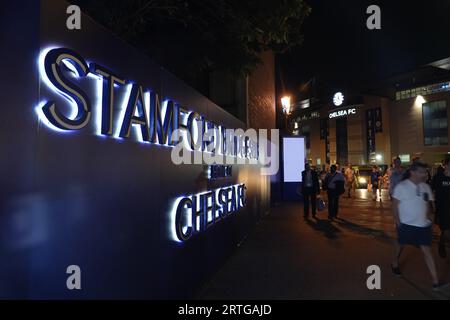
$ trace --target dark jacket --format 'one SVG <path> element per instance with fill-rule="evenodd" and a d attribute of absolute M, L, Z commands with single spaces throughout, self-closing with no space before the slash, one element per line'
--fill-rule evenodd
<path fill-rule="evenodd" d="M 312 170 L 311 169 L 312 188 L 313 192 L 318 193 L 320 193 L 320 187 L 318 175 L 316 171 Z M 311 193 L 311 188 L 305 188 L 305 185 L 304 185 L 306 178 L 306 170 L 305 170 L 301 172 L 302 176 L 302 193 Z"/>
<path fill-rule="evenodd" d="M 323 190 L 328 190 L 326 191 L 336 193 L 339 195 L 343 194 L 345 191 L 345 185 L 344 187 L 345 182 L 345 178 L 343 177 L 341 173 L 337 172 L 335 174 L 329 173 L 326 176 L 323 182 L 322 187 Z M 328 188 L 328 186 L 331 181 L 334 181 L 335 188 L 333 189 Z M 340 179 L 332 180 L 335 179 L 335 175 L 340 175 L 342 176 Z"/>

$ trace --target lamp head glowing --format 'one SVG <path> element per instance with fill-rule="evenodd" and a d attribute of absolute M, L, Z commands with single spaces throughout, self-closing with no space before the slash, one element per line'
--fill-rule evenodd
<path fill-rule="evenodd" d="M 422 95 L 417 95 L 415 102 L 416 104 L 420 106 L 427 101 L 425 99 Z"/>
<path fill-rule="evenodd" d="M 290 96 L 285 96 L 281 98 L 282 109 L 285 114 L 289 114 L 290 112 Z"/>

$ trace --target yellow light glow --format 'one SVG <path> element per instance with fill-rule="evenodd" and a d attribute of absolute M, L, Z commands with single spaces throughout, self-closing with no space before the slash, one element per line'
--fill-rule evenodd
<path fill-rule="evenodd" d="M 415 103 L 420 106 L 427 101 L 425 99 L 422 95 L 418 95 L 416 98 Z"/>
<path fill-rule="evenodd" d="M 289 114 L 290 112 L 290 96 L 285 96 L 281 98 L 281 102 L 283 110 L 286 114 Z"/>
<path fill-rule="evenodd" d="M 359 183 L 363 184 L 367 183 L 367 180 L 363 177 L 361 177 L 358 179 Z"/>

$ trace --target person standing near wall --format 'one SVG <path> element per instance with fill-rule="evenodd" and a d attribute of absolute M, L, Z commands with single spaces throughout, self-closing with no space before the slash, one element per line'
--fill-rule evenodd
<path fill-rule="evenodd" d="M 317 217 L 316 216 L 316 202 L 317 198 L 316 195 L 320 193 L 320 188 L 318 176 L 317 172 L 315 170 L 311 170 L 309 162 L 305 164 L 305 169 L 302 173 L 302 194 L 304 202 L 304 217 L 308 219 L 309 213 L 309 208 L 311 204 L 312 214 L 313 218 Z"/>
<path fill-rule="evenodd" d="M 355 190 L 354 189 L 355 183 L 355 172 L 353 169 L 351 164 L 349 163 L 347 168 L 346 169 L 344 174 L 345 176 L 346 186 L 348 197 L 349 198 L 351 198 L 351 191 Z"/>
<path fill-rule="evenodd" d="M 429 217 L 431 202 L 434 198 L 429 185 L 425 183 L 427 176 L 426 165 L 420 162 L 416 162 L 411 165 L 410 172 L 410 177 L 399 183 L 395 188 L 393 196 L 393 215 L 397 230 L 397 243 L 395 244 L 394 257 L 392 265 L 392 270 L 395 275 L 401 275 L 399 264 L 399 259 L 405 245 L 411 245 L 420 247 L 422 251 L 433 282 L 433 290 L 438 290 L 441 286 L 438 277 L 434 260 L 430 249 L 432 241 L 432 223 Z"/>
<path fill-rule="evenodd" d="M 375 201 L 377 200 L 377 192 L 379 188 L 380 184 L 380 173 L 377 167 L 378 166 L 373 166 L 371 176 L 371 182 L 373 197 L 372 196 L 374 202 Z M 380 202 L 381 200 L 381 188 L 380 190 Z"/>
<path fill-rule="evenodd" d="M 447 239 L 446 234 L 450 228 L 450 158 L 447 158 L 444 162 L 444 170 L 438 170 L 438 172 L 433 179 L 432 186 L 435 191 L 436 205 L 436 222 L 439 226 L 441 232 L 439 244 L 439 254 L 442 259 L 447 257 L 445 244 Z"/>
<path fill-rule="evenodd" d="M 326 187 L 328 198 L 328 218 L 331 220 L 338 217 L 339 198 L 345 191 L 344 185 L 345 183 L 345 179 L 343 175 L 337 170 L 337 165 L 333 165 L 330 167 L 330 171 L 325 178 L 324 185 Z"/>
<path fill-rule="evenodd" d="M 401 159 L 398 157 L 396 157 L 393 162 L 393 166 L 390 173 L 389 180 L 389 193 L 391 200 L 396 185 L 398 185 L 403 179 L 405 174 L 405 170 L 402 166 Z"/>

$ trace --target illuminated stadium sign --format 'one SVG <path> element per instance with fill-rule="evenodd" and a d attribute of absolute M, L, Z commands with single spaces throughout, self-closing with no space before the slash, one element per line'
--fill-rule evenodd
<path fill-rule="evenodd" d="M 258 142 L 217 124 L 194 111 L 190 111 L 183 107 L 178 102 L 168 99 L 161 101 L 157 93 L 144 88 L 140 84 L 127 80 L 102 65 L 95 63 L 89 63 L 81 56 L 73 50 L 65 48 L 51 48 L 42 51 L 39 58 L 39 71 L 41 79 L 51 90 L 64 98 L 70 107 L 71 112 L 67 112 L 67 106 L 51 100 L 41 102 L 37 108 L 37 112 L 42 122 L 52 129 L 63 132 L 80 130 L 86 127 L 90 121 L 94 121 L 99 135 L 108 136 L 119 139 L 128 139 L 133 128 L 141 142 L 173 146 L 182 140 L 181 136 L 175 133 L 178 129 L 184 132 L 190 137 L 187 148 L 191 151 L 209 151 L 211 144 L 224 155 L 252 159 L 258 159 Z M 79 85 L 80 81 L 88 77 L 98 81 L 95 102 Z M 117 107 L 114 97 L 118 89 L 124 90 L 123 99 Z M 102 110 L 96 110 L 98 117 L 93 118 L 93 106 L 97 106 Z"/>
<path fill-rule="evenodd" d="M 175 200 L 172 211 L 172 239 L 178 242 L 183 242 L 189 239 L 194 235 L 204 231 L 210 226 L 236 212 L 245 205 L 246 199 L 246 188 L 244 184 L 238 184 L 198 194 L 180 197 Z"/>
<path fill-rule="evenodd" d="M 340 92 L 338 92 L 334 94 L 333 98 L 333 102 L 335 106 L 341 106 L 343 104 L 344 100 L 344 95 Z"/>
<path fill-rule="evenodd" d="M 349 108 L 347 109 L 346 109 L 335 111 L 329 113 L 329 118 L 331 119 L 341 117 L 345 117 L 351 115 L 355 115 L 357 111 L 356 112 L 356 108 Z"/>
<path fill-rule="evenodd" d="M 87 63 L 85 59 L 74 51 L 66 48 L 55 48 L 42 51 L 38 61 L 41 80 L 54 92 L 63 97 L 70 107 L 71 112 L 67 112 L 67 105 L 50 100 L 41 102 L 37 109 L 38 115 L 45 125 L 57 131 L 76 131 L 85 128 L 91 121 L 95 121 L 98 134 L 119 139 L 129 139 L 133 127 L 142 142 L 173 146 L 177 144 L 180 138 L 176 133 L 178 129 L 186 131 L 192 138 L 187 146 L 190 151 L 208 152 L 210 143 L 224 155 L 253 159 L 258 159 L 258 150 L 257 141 L 250 141 L 245 135 L 241 135 L 216 124 L 194 111 L 189 111 L 173 100 L 160 101 L 157 93 L 143 88 L 140 84 L 127 80 L 101 65 L 94 63 Z M 183 242 L 217 222 L 236 212 L 245 205 L 245 184 L 238 184 L 198 194 L 179 197 L 174 203 L 171 226 L 174 241 Z M 79 86 L 80 80 L 90 77 L 99 82 L 95 93 L 96 103 L 91 102 L 91 97 Z M 231 167 L 220 167 L 212 166 L 209 178 L 214 179 L 231 176 Z M 125 92 L 119 106 L 115 105 L 114 94 L 122 87 Z M 98 106 L 97 117 L 93 117 L 93 106 Z M 204 140 L 209 130 L 213 132 L 210 140 Z"/>

